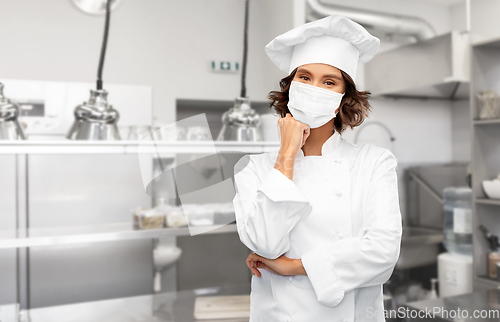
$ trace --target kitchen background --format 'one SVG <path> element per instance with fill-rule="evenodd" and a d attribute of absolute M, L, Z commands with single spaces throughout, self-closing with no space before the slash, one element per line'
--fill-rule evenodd
<path fill-rule="evenodd" d="M 104 71 L 105 89 L 110 84 L 109 102 L 122 114 L 118 126 L 141 125 L 160 127 L 199 113 L 205 112 L 214 136 L 221 127 L 220 115 L 232 105 L 240 90 L 241 72 L 218 72 L 211 68 L 212 61 L 242 62 L 245 1 L 241 0 L 220 0 L 148 1 L 124 0 L 112 12 Z M 0 249 L 0 305 L 20 303 L 22 309 L 36 309 L 59 305 L 154 294 L 155 283 L 160 283 L 161 293 L 248 282 L 251 275 L 244 262 L 248 252 L 234 232 L 194 236 L 172 236 L 79 244 Z M 391 89 L 393 85 L 377 67 L 375 59 L 371 65 L 360 66 L 357 77 L 360 89 L 372 90 L 375 83 L 384 95 L 375 95 L 370 101 L 373 112 L 363 125 L 344 134 L 347 141 L 373 144 L 388 148 L 397 156 L 401 207 L 405 223 L 443 230 L 442 204 L 434 203 L 422 187 L 411 180 L 410 168 L 439 192 L 446 186 L 466 186 L 465 178 L 473 149 L 468 65 L 463 80 L 458 81 L 459 95 L 450 96 L 448 91 L 439 97 L 425 88 L 414 95 Z M 37 154 L 31 155 L 2 153 L 0 157 L 3 170 L 0 176 L 0 229 L 9 232 L 19 227 L 19 214 L 28 214 L 30 228 L 41 228 L 106 224 L 131 220 L 131 208 L 157 206 L 160 202 L 145 192 L 141 178 L 140 165 L 135 154 Z M 4 96 L 15 98 L 23 84 L 72 84 L 88 93 L 94 82 L 101 50 L 104 15 L 84 14 L 71 0 L 3 0 L 1 4 L 3 49 L 0 55 L 0 81 L 5 85 Z M 434 32 L 433 37 L 445 36 L 454 31 L 461 39 L 467 35 L 472 43 L 499 37 L 498 17 L 500 2 L 492 0 L 353 0 L 308 1 L 332 9 L 379 13 L 389 16 L 409 15 L 426 22 Z M 278 81 L 286 75 L 272 64 L 264 52 L 264 46 L 275 37 L 315 16 L 307 0 L 250 0 L 248 35 L 247 94 L 254 108 L 261 113 L 270 113 L 266 98 L 269 91 L 279 89 Z M 445 250 L 435 242 L 433 260 L 401 267 L 394 285 L 416 277 L 425 291 L 430 290 L 430 278 L 437 277 L 436 254 Z M 382 40 L 378 56 L 414 43 L 416 39 L 365 26 Z M 176 262 L 157 273 L 152 249 L 173 247 L 182 248 L 182 254 Z M 50 132 L 27 130 L 29 140 L 62 138 L 69 126 Z M 88 97 L 78 94 L 64 113 L 72 118 L 73 108 Z M 416 84 L 426 84 L 423 75 L 407 75 Z M 122 109 L 127 93 L 138 102 Z M 470 54 L 468 45 L 460 54 L 467 62 Z"/>

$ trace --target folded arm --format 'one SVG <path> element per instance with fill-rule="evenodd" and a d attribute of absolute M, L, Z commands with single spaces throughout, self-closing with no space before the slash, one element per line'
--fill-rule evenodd
<path fill-rule="evenodd" d="M 338 241 L 321 245 L 304 254 L 301 259 L 304 268 L 312 284 L 319 302 L 325 305 L 335 307 L 342 301 L 344 294 L 357 288 L 367 287 L 385 283 L 391 275 L 399 256 L 402 230 L 402 222 L 399 204 L 397 177 L 397 160 L 389 150 L 385 150 L 378 158 L 375 165 L 368 189 L 368 194 L 363 209 L 363 237 L 354 237 L 342 239 Z"/>
<path fill-rule="evenodd" d="M 299 189 L 294 182 L 277 169 L 273 168 L 260 180 L 258 176 L 257 166 L 248 155 L 240 159 L 234 167 L 235 173 L 234 178 L 235 182 L 236 194 L 233 201 L 239 238 L 249 249 L 266 258 L 275 259 L 290 249 L 289 234 L 298 222 L 308 216 L 312 209 L 310 202 Z"/>

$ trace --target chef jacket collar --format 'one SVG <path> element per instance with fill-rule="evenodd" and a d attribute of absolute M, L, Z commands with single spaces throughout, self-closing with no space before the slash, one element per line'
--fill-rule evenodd
<path fill-rule="evenodd" d="M 327 155 L 332 155 L 337 149 L 340 145 L 343 138 L 338 131 L 335 131 L 332 136 L 331 136 L 326 140 L 322 146 L 321 153 L 322 156 Z M 301 158 L 305 157 L 302 149 L 300 147 L 297 157 Z"/>

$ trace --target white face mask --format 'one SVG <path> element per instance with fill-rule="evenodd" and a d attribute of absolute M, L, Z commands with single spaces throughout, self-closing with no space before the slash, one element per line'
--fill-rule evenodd
<path fill-rule="evenodd" d="M 307 124 L 312 128 L 320 127 L 336 116 L 335 111 L 339 106 L 344 95 L 333 91 L 295 81 L 292 81 L 289 91 L 289 98 L 288 107 L 293 117 L 300 122 Z"/>

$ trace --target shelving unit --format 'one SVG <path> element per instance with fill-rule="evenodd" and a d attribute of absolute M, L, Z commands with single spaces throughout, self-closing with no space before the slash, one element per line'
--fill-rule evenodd
<path fill-rule="evenodd" d="M 23 141 L 0 141 L 0 156 L 4 165 L 5 181 L 3 187 L 4 199 L 13 204 L 6 204 L 2 219 L 4 224 L 0 230 L 0 250 L 4 256 L 2 260 L 10 261 L 12 267 L 2 282 L 8 278 L 16 279 L 15 284 L 6 291 L 16 295 L 16 300 L 22 311 L 30 310 L 35 300 L 40 303 L 41 293 L 34 283 L 30 284 L 32 275 L 40 273 L 41 260 L 36 261 L 55 249 L 78 249 L 74 252 L 80 254 L 71 265 L 78 265 L 85 260 L 84 256 L 101 256 L 98 251 L 101 246 L 118 250 L 115 261 L 120 261 L 128 255 L 119 244 L 138 244 L 136 252 L 153 254 L 152 243 L 147 240 L 163 237 L 199 235 L 200 231 L 217 241 L 222 239 L 235 240 L 237 228 L 235 224 L 204 226 L 197 226 L 195 231 L 187 227 L 140 230 L 134 229 L 130 209 L 141 206 L 152 207 L 154 198 L 151 191 L 145 191 L 143 185 L 165 170 L 154 159 L 170 159 L 165 164 L 177 166 L 192 162 L 193 177 L 202 180 L 214 179 L 198 171 L 204 164 L 196 159 L 218 154 L 223 156 L 220 165 L 225 175 L 230 175 L 231 166 L 241 155 L 268 152 L 279 148 L 279 142 L 179 141 L 110 141 L 28 140 Z M 51 263 L 66 263 L 59 254 L 51 258 Z M 152 263 L 137 265 L 137 269 L 145 269 L 149 274 Z M 172 189 L 169 183 L 156 189 Z M 81 279 L 94 278 L 89 274 L 82 274 Z M 82 296 L 69 294 L 79 302 Z M 50 214 L 49 219 L 39 216 L 46 213 Z M 133 282 L 143 285 L 142 279 Z M 97 267 L 103 272 L 109 274 L 104 268 Z M 240 275 L 249 274 L 245 269 Z M 200 199 L 199 203 L 209 202 Z M 107 242 L 118 241 L 112 245 Z"/>
<path fill-rule="evenodd" d="M 258 153 L 270 151 L 280 146 L 278 142 L 243 142 L 221 141 L 113 141 L 75 141 L 65 140 L 43 141 L 0 141 L 0 154 L 118 154 L 153 153 L 171 154 L 180 153 L 198 153 L 231 152 Z"/>
<path fill-rule="evenodd" d="M 478 228 L 482 223 L 493 234 L 500 235 L 500 199 L 490 199 L 486 196 L 482 186 L 482 180 L 491 180 L 500 173 L 500 119 L 479 119 L 480 108 L 476 95 L 481 90 L 492 89 L 500 93 L 500 38 L 474 43 L 471 48 L 471 60 L 470 113 L 472 128 L 472 138 L 471 143 L 472 163 L 473 216 L 472 220 L 473 234 L 473 250 L 474 264 L 473 268 L 474 280 L 474 290 L 482 290 L 500 287 L 500 282 L 487 276 L 487 258 L 489 247 L 482 233 Z"/>
<path fill-rule="evenodd" d="M 22 230 L 0 231 L 0 249 L 17 248 L 41 246 L 49 246 L 73 244 L 84 243 L 88 243 L 142 239 L 148 239 L 169 236 L 186 236 L 190 235 L 190 231 L 188 227 L 182 227 L 140 230 L 134 229 L 132 223 L 125 222 L 123 223 L 103 224 L 99 225 L 70 227 L 44 228 Z M 202 227 L 206 234 L 214 234 L 236 232 L 236 224 L 225 225 L 203 226 Z"/>

